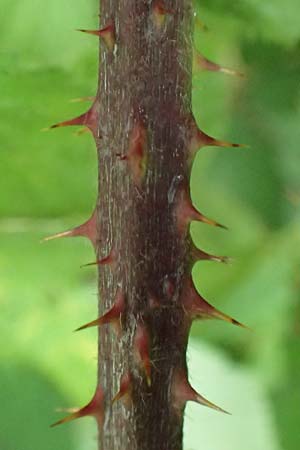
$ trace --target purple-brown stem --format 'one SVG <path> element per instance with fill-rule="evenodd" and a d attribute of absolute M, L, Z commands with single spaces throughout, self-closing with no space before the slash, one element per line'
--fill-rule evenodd
<path fill-rule="evenodd" d="M 121 315 L 122 333 L 118 336 L 109 324 L 99 328 L 99 342 L 98 385 L 103 387 L 105 398 L 105 415 L 104 424 L 99 431 L 99 450 L 180 450 L 182 446 L 182 411 L 175 406 L 174 389 L 175 372 L 187 371 L 185 355 L 190 324 L 182 306 L 183 288 L 190 269 L 188 226 L 183 230 L 178 225 L 181 193 L 189 184 L 189 146 L 193 121 L 191 111 L 192 38 L 192 0 L 187 0 L 101 0 L 100 13 L 102 30 L 109 26 L 113 31 L 108 44 L 100 43 L 99 87 L 96 103 L 99 103 L 99 127 L 97 141 L 99 168 L 99 194 L 97 208 L 97 260 L 105 258 L 113 248 L 117 256 L 114 265 L 99 265 L 99 317 L 114 306 L 117 291 L 121 289 L 125 298 L 125 312 Z M 130 381 L 131 401 L 124 404 L 121 400 L 111 402 L 120 389 L 120 381 L 123 376 Z"/>

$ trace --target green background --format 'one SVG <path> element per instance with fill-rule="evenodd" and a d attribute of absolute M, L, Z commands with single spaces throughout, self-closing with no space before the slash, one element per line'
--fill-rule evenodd
<path fill-rule="evenodd" d="M 189 351 L 190 377 L 193 385 L 204 395 L 233 414 L 227 417 L 196 405 L 189 405 L 186 416 L 185 450 L 299 450 L 300 394 L 300 282 L 299 273 L 300 251 L 299 209 L 300 201 L 300 52 L 299 1 L 293 0 L 264 2 L 260 0 L 204 0 L 195 4 L 199 19 L 207 25 L 207 30 L 195 27 L 195 46 L 211 59 L 244 72 L 247 76 L 242 79 L 218 73 L 194 73 L 193 107 L 198 123 L 204 131 L 219 138 L 250 144 L 248 149 L 205 148 L 198 153 L 192 173 L 192 198 L 201 212 L 229 226 L 228 232 L 193 223 L 192 232 L 196 244 L 207 251 L 233 257 L 231 265 L 203 262 L 194 267 L 194 279 L 201 293 L 215 305 L 250 326 L 251 332 L 219 322 L 199 323 L 194 326 Z M 50 2 L 1 0 L 0 79 L 1 90 L 0 113 L 1 168 L 0 187 L 0 309 L 1 344 L 0 349 L 0 450 L 95 450 L 96 429 L 92 420 L 86 419 L 52 430 L 48 426 L 64 414 L 61 409 L 85 404 L 93 393 L 96 380 L 96 331 L 74 334 L 72 330 L 96 316 L 96 269 L 80 269 L 80 265 L 94 259 L 89 243 L 79 239 L 40 244 L 41 237 L 77 224 L 89 216 L 95 203 L 97 192 L 96 152 L 89 134 L 77 135 L 75 129 L 61 129 L 45 133 L 39 131 L 48 125 L 79 114 L 87 107 L 81 103 L 70 103 L 71 99 L 95 94 L 97 79 L 97 39 L 75 33 L 75 28 L 97 28 L 97 1 L 55 0 Z"/>

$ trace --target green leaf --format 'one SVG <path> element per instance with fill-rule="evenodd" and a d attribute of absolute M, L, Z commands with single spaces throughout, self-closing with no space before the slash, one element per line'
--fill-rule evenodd
<path fill-rule="evenodd" d="M 90 40 L 74 31 L 79 28 L 97 27 L 97 1 L 87 2 L 83 0 L 78 0 L 75 8 L 73 2 L 69 0 L 62 1 L 54 0 L 41 4 L 37 1 L 26 2 L 19 0 L 12 2 L 8 0 L 2 0 L 1 8 L 5 15 L 5 19 L 2 23 L 0 34 L 2 53 L 13 55 L 13 61 L 17 66 L 30 67 L 35 66 L 42 67 L 54 65 L 69 68 L 76 62 L 80 61 L 90 47 Z M 96 54 L 97 39 L 94 39 L 95 49 Z"/>
<path fill-rule="evenodd" d="M 190 402 L 186 410 L 184 432 L 184 446 L 186 450 L 201 447 L 206 450 L 240 450 L 241 446 L 245 450 L 279 450 L 278 438 L 273 418 L 271 414 L 270 403 L 266 391 L 260 381 L 253 372 L 233 363 L 216 348 L 199 343 L 194 340 L 190 340 L 188 354 L 190 381 L 193 387 L 198 392 L 206 398 L 231 413 L 233 415 L 226 415 L 194 403 Z"/>
<path fill-rule="evenodd" d="M 264 2 L 260 0 L 237 0 L 232 2 L 229 7 L 227 0 L 204 0 L 200 2 L 197 0 L 197 4 L 201 8 L 200 10 L 204 17 L 208 16 L 210 19 L 208 26 L 212 25 L 214 30 L 219 30 L 229 25 L 237 31 L 241 37 L 241 35 L 250 39 L 258 37 L 266 41 L 271 41 L 283 44 L 287 46 L 295 45 L 300 37 L 300 33 L 298 21 L 300 10 L 299 2 L 296 0 L 287 0 L 283 6 L 281 0 L 273 0 L 270 2 Z"/>

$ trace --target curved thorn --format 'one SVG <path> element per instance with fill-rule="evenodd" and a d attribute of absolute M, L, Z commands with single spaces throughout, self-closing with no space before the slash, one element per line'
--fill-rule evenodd
<path fill-rule="evenodd" d="M 74 330 L 74 332 L 82 331 L 83 330 L 89 328 L 103 325 L 105 323 L 104 318 L 102 315 L 101 317 L 82 326 Z"/>
<path fill-rule="evenodd" d="M 209 225 L 218 227 L 223 229 L 228 230 L 228 227 L 220 223 L 216 222 L 216 221 L 205 216 L 197 211 L 197 218 L 194 220 L 197 220 Z"/>
<path fill-rule="evenodd" d="M 45 242 L 56 239 L 66 237 L 72 237 L 73 235 L 74 230 L 73 229 L 57 233 L 53 235 L 43 238 L 41 242 Z"/>
<path fill-rule="evenodd" d="M 190 157 L 193 157 L 198 150 L 206 146 L 213 146 L 227 148 L 249 148 L 249 146 L 245 144 L 232 143 L 225 141 L 219 140 L 212 137 L 205 133 L 197 127 L 196 123 L 194 123 L 191 128 L 191 134 L 189 148 Z"/>
<path fill-rule="evenodd" d="M 194 285 L 191 276 L 186 281 L 182 293 L 182 306 L 187 315 L 189 320 L 198 319 L 217 319 L 222 320 L 242 328 L 248 329 L 248 327 L 230 316 L 220 311 L 213 306 L 204 299 L 197 291 Z"/>
<path fill-rule="evenodd" d="M 95 209 L 91 217 L 85 222 L 81 225 L 70 230 L 69 230 L 52 235 L 44 238 L 43 241 L 48 241 L 60 238 L 67 237 L 85 237 L 89 239 L 95 248 L 96 244 L 97 233 L 96 226 L 96 211 Z"/>
<path fill-rule="evenodd" d="M 192 401 L 211 408 L 217 411 L 229 414 L 229 413 L 208 400 L 199 394 L 193 389 L 188 380 L 186 370 L 182 368 L 179 368 L 174 371 L 172 383 L 172 390 L 173 404 L 174 408 L 178 411 L 182 411 L 188 401 Z"/>
<path fill-rule="evenodd" d="M 194 401 L 197 403 L 215 410 L 226 414 L 231 415 L 231 413 L 230 413 L 213 403 L 208 400 L 199 394 L 197 394 Z"/>
<path fill-rule="evenodd" d="M 98 121 L 99 117 L 98 104 L 96 99 L 89 110 L 82 114 L 72 119 L 56 123 L 52 125 L 48 128 L 43 131 L 57 128 L 71 126 L 83 126 L 87 128 L 92 132 L 94 136 L 98 136 Z"/>
<path fill-rule="evenodd" d="M 246 77 L 245 76 L 242 72 L 238 71 L 228 68 L 222 66 L 208 59 L 199 53 L 199 52 L 195 51 L 194 53 L 195 65 L 198 69 L 206 71 L 222 72 L 223 73 L 235 76 L 242 78 Z"/>
<path fill-rule="evenodd" d="M 112 405 L 113 404 L 123 398 L 126 397 L 130 398 L 131 397 L 132 385 L 132 381 L 130 372 L 126 372 L 121 378 L 120 383 L 120 388 L 118 392 L 114 397 L 112 401 Z"/>
<path fill-rule="evenodd" d="M 51 427 L 55 427 L 62 424 L 72 421 L 79 418 L 88 416 L 92 416 L 96 419 L 101 427 L 103 423 L 104 411 L 103 407 L 104 395 L 102 388 L 98 386 L 94 395 L 91 401 L 87 405 L 66 417 L 52 424 Z"/>
<path fill-rule="evenodd" d="M 112 265 L 116 263 L 117 259 L 117 253 L 115 249 L 112 249 L 110 253 L 105 257 L 101 259 L 99 259 L 93 262 L 85 264 L 80 266 L 82 268 L 97 265 L 103 266 L 106 265 Z"/>
<path fill-rule="evenodd" d="M 99 30 L 97 30 L 77 29 L 76 31 L 82 32 L 88 34 L 94 35 L 100 37 L 104 42 L 111 53 L 114 49 L 116 39 L 115 36 L 115 28 L 113 23 L 110 23 L 105 27 Z"/>
<path fill-rule="evenodd" d="M 73 413 L 68 416 L 65 417 L 50 425 L 52 428 L 77 419 L 81 417 L 80 413 L 80 409 L 79 411 Z"/>
<path fill-rule="evenodd" d="M 198 221 L 214 226 L 228 230 L 228 228 L 212 219 L 209 218 L 200 213 L 193 205 L 190 197 L 189 190 L 188 186 L 183 186 L 177 193 L 175 213 L 176 217 L 178 230 L 182 234 L 186 231 L 189 224 L 193 221 Z"/>
<path fill-rule="evenodd" d="M 83 330 L 89 328 L 97 326 L 101 326 L 105 324 L 114 323 L 120 322 L 121 316 L 124 312 L 125 306 L 125 300 L 124 295 L 120 287 L 117 291 L 114 304 L 111 309 L 102 316 L 93 321 L 90 322 L 82 326 L 75 330 L 75 332 Z"/>
<path fill-rule="evenodd" d="M 232 258 L 225 256 L 213 255 L 203 251 L 204 250 L 199 249 L 194 247 L 192 250 L 192 258 L 197 261 L 204 260 L 212 261 L 222 263 L 228 264 L 232 262 Z"/>
<path fill-rule="evenodd" d="M 86 115 L 85 113 L 72 119 L 56 123 L 50 126 L 49 129 L 53 129 L 61 127 L 70 126 L 80 126 L 85 125 L 85 119 Z"/>
<path fill-rule="evenodd" d="M 147 165 L 147 136 L 145 127 L 140 123 L 136 123 L 133 128 L 129 140 L 129 146 L 127 154 L 123 155 L 117 154 L 117 157 L 122 161 L 126 161 L 132 176 L 133 181 L 136 186 L 141 187 L 141 185 L 145 176 Z"/>

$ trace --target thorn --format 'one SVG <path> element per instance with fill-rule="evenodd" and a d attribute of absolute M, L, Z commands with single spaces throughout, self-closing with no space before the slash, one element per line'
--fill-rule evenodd
<path fill-rule="evenodd" d="M 223 313 L 214 307 L 205 300 L 196 290 L 193 282 L 190 277 L 186 282 L 183 291 L 183 296 L 182 301 L 183 307 L 186 313 L 190 319 L 217 319 L 222 320 L 243 328 L 248 329 L 248 327 L 229 316 Z"/>
<path fill-rule="evenodd" d="M 51 427 L 55 427 L 62 424 L 72 421 L 79 418 L 89 416 L 93 416 L 97 421 L 101 428 L 103 424 L 104 413 L 103 409 L 104 395 L 102 388 L 98 386 L 93 398 L 87 405 L 80 409 L 74 412 L 68 416 L 58 421 L 51 425 Z"/>
<path fill-rule="evenodd" d="M 185 406 L 187 401 L 192 401 L 211 408 L 217 411 L 229 414 L 229 413 L 206 399 L 195 391 L 191 386 L 187 378 L 186 370 L 180 369 L 176 369 L 173 378 L 172 392 L 173 398 L 173 404 L 174 408 L 180 412 Z"/>
<path fill-rule="evenodd" d="M 147 151 L 146 147 L 147 145 L 146 130 L 144 126 L 140 124 L 136 124 L 133 129 L 129 141 L 129 147 L 128 151 L 126 155 L 119 155 L 120 159 L 127 161 L 133 180 L 134 184 L 140 188 L 146 172 L 147 158 Z"/>
<path fill-rule="evenodd" d="M 112 52 L 114 49 L 116 41 L 115 30 L 114 24 L 110 22 L 110 24 L 103 28 L 99 30 L 92 30 L 80 29 L 76 30 L 78 31 L 89 34 L 99 36 L 97 37 L 103 38 L 102 39 L 110 52 Z"/>
<path fill-rule="evenodd" d="M 69 120 L 54 124 L 47 129 L 42 130 L 44 131 L 61 127 L 70 126 L 83 126 L 88 128 L 92 132 L 94 136 L 98 136 L 98 122 L 99 118 L 98 105 L 97 101 L 95 101 L 89 110 L 83 114 L 79 116 Z"/>
<path fill-rule="evenodd" d="M 226 415 L 231 415 L 231 413 L 230 413 L 216 405 L 205 398 L 199 394 L 198 394 L 195 399 L 194 401 L 202 405 L 223 413 L 228 414 Z"/>
<path fill-rule="evenodd" d="M 119 391 L 114 397 L 112 401 L 112 405 L 113 404 L 121 399 L 122 399 L 126 406 L 129 406 L 129 403 L 131 403 L 132 387 L 132 380 L 130 372 L 126 372 L 121 378 L 120 383 L 120 387 Z"/>
<path fill-rule="evenodd" d="M 90 219 L 81 225 L 70 230 L 63 232 L 44 238 L 43 241 L 48 241 L 60 238 L 67 237 L 85 237 L 89 239 L 95 248 L 96 244 L 97 233 L 96 230 L 96 211 L 95 209 Z"/>
<path fill-rule="evenodd" d="M 242 78 L 246 77 L 245 76 L 242 72 L 230 69 L 222 66 L 211 61 L 199 53 L 199 52 L 195 51 L 194 54 L 194 61 L 195 67 L 199 69 L 199 70 L 208 71 L 220 72 Z"/>
<path fill-rule="evenodd" d="M 178 229 L 181 234 L 185 232 L 188 226 L 193 220 L 202 222 L 207 224 L 225 229 L 227 229 L 227 227 L 205 216 L 198 211 L 196 209 L 193 205 L 189 197 L 189 189 L 182 187 L 178 192 L 177 201 L 177 205 L 175 210 L 177 222 Z"/>
<path fill-rule="evenodd" d="M 195 247 L 193 247 L 192 252 L 191 252 L 193 260 L 206 260 L 213 261 L 221 263 L 229 264 L 232 260 L 232 259 L 226 256 L 220 256 L 212 255 L 201 250 Z"/>
<path fill-rule="evenodd" d="M 174 10 L 168 9 L 164 7 L 161 1 L 157 1 L 154 3 L 153 10 L 153 21 L 155 25 L 156 28 L 160 30 L 164 25 L 166 21 L 167 15 L 172 15 L 176 12 Z"/>
<path fill-rule="evenodd" d="M 230 142 L 218 140 L 208 135 L 199 129 L 196 124 L 192 127 L 191 138 L 189 148 L 190 155 L 193 157 L 197 150 L 206 146 L 214 146 L 226 148 L 249 148 L 249 146 L 244 144 L 230 143 Z"/>
<path fill-rule="evenodd" d="M 100 326 L 111 323 L 118 326 L 118 336 L 120 333 L 121 324 L 120 326 L 121 317 L 124 312 L 125 308 L 125 299 L 122 290 L 118 288 L 115 298 L 115 302 L 111 309 L 102 316 L 97 319 L 82 326 L 75 330 L 77 332 L 91 327 Z"/>
<path fill-rule="evenodd" d="M 149 335 L 147 330 L 145 326 L 140 323 L 137 326 L 134 338 L 134 342 L 133 342 L 135 353 L 136 358 L 139 363 L 143 368 L 145 372 L 146 376 L 147 383 L 150 388 L 151 384 L 151 367 L 149 351 L 150 344 L 149 343 Z"/>
<path fill-rule="evenodd" d="M 197 220 L 207 224 L 210 225 L 225 229 L 226 230 L 228 230 L 229 229 L 225 226 L 219 223 L 214 220 L 207 217 L 203 215 L 195 209 L 195 219 L 193 220 Z"/>
<path fill-rule="evenodd" d="M 94 96 L 83 96 L 85 97 L 75 98 L 71 99 L 70 102 L 71 103 L 86 102 L 93 101 L 93 103 L 96 99 L 96 97 Z"/>
<path fill-rule="evenodd" d="M 116 265 L 118 254 L 117 256 L 117 251 L 113 248 L 109 254 L 105 257 L 94 262 L 88 263 L 81 266 L 81 268 L 97 265 L 103 266 L 106 265 L 115 266 L 115 263 Z"/>

